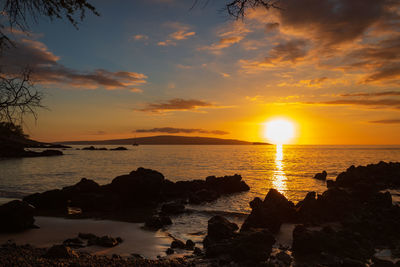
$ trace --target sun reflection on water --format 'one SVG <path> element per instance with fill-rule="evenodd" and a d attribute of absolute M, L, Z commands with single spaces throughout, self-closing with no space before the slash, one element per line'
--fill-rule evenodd
<path fill-rule="evenodd" d="M 283 160 L 283 147 L 281 144 L 277 144 L 279 145 L 276 145 L 275 166 L 274 175 L 272 182 L 273 188 L 274 188 L 283 194 L 287 191 L 287 179 L 284 171 Z"/>

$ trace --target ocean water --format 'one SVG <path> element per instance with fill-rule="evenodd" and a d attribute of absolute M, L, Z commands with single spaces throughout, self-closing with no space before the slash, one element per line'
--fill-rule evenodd
<path fill-rule="evenodd" d="M 211 175 L 221 176 L 226 175 L 241 174 L 244 180 L 251 188 L 249 192 L 223 197 L 215 202 L 198 206 L 187 206 L 194 212 L 173 218 L 174 223 L 168 231 L 179 237 L 197 239 L 195 233 L 206 229 L 207 220 L 211 215 L 220 213 L 225 214 L 233 220 L 239 223 L 244 219 L 241 215 L 250 212 L 249 202 L 256 196 L 264 198 L 270 188 L 276 188 L 294 202 L 301 200 L 310 191 L 321 193 L 326 189 L 325 182 L 313 179 L 316 173 L 326 170 L 329 178 L 334 179 L 340 172 L 345 171 L 350 165 L 362 165 L 384 161 L 400 161 L 400 146 L 306 146 L 302 145 L 262 146 L 253 145 L 249 146 L 187 145 L 143 145 L 138 147 L 128 146 L 128 151 L 95 151 L 75 150 L 83 146 L 75 146 L 71 149 L 64 150 L 64 156 L 44 158 L 5 159 L 0 160 L 0 196 L 3 202 L 11 198 L 18 198 L 30 193 L 39 192 L 74 184 L 84 177 L 92 179 L 101 184 L 109 183 L 115 177 L 122 174 L 126 174 L 139 167 L 151 168 L 160 172 L 168 179 L 173 181 L 199 179 L 203 179 Z M 116 146 L 105 146 L 110 148 Z M 198 239 L 202 237 L 201 232 Z"/>

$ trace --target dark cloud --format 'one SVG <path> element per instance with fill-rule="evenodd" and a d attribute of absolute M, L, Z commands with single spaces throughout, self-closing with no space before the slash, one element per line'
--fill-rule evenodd
<path fill-rule="evenodd" d="M 160 128 L 146 129 L 139 129 L 134 132 L 141 133 L 171 133 L 169 134 L 178 133 L 200 133 L 205 134 L 224 135 L 229 134 L 229 132 L 218 130 L 206 130 L 202 129 L 184 128 L 164 127 Z"/>
<path fill-rule="evenodd" d="M 400 124 L 400 119 L 387 119 L 385 120 L 381 120 L 369 121 L 370 123 L 385 124 Z"/>
<path fill-rule="evenodd" d="M 306 56 L 308 51 L 307 48 L 307 41 L 300 39 L 296 39 L 298 40 L 291 40 L 284 43 L 278 45 L 273 48 L 269 55 L 266 59 L 266 61 L 290 61 L 294 63 L 298 60 Z"/>
<path fill-rule="evenodd" d="M 306 102 L 306 104 L 313 104 L 332 105 L 346 105 L 365 106 L 377 108 L 383 108 L 400 109 L 400 99 L 339 99 L 337 100 L 326 101 L 318 102 Z"/>
<path fill-rule="evenodd" d="M 0 66 L 2 72 L 12 75 L 20 72 L 22 68 L 29 67 L 32 71 L 32 78 L 41 83 L 51 83 L 64 84 L 75 87 L 81 87 L 91 89 L 97 88 L 101 86 L 107 89 L 117 89 L 122 88 L 134 90 L 134 86 L 146 83 L 147 76 L 141 73 L 122 71 L 113 72 L 102 69 L 98 69 L 88 72 L 84 72 L 65 67 L 64 65 L 58 63 L 59 57 L 50 52 L 44 44 L 37 41 L 23 39 L 16 42 L 16 46 L 6 50 L 2 56 Z"/>
<path fill-rule="evenodd" d="M 283 9 L 280 13 L 280 18 L 282 26 L 288 30 L 292 29 L 294 31 L 302 30 L 316 40 L 326 45 L 335 45 L 354 40 L 360 37 L 371 27 L 379 24 L 381 30 L 395 27 L 399 23 L 392 24 L 398 16 L 395 9 L 398 5 L 397 1 L 387 0 L 382 0 L 378 1 L 374 0 L 337 0 L 333 1 L 329 0 L 281 0 Z"/>
<path fill-rule="evenodd" d="M 203 107 L 210 107 L 215 106 L 211 103 L 200 100 L 191 99 L 187 100 L 179 98 L 174 98 L 176 99 L 172 99 L 165 102 L 157 103 L 147 103 L 145 107 L 137 110 L 141 111 L 150 112 L 162 112 L 179 110 L 183 111 L 187 110 L 191 110 Z"/>
<path fill-rule="evenodd" d="M 383 91 L 385 92 L 381 92 L 365 93 L 363 92 L 359 93 L 355 93 L 343 94 L 339 96 L 346 97 L 371 97 L 388 96 L 400 96 L 400 91 Z"/>

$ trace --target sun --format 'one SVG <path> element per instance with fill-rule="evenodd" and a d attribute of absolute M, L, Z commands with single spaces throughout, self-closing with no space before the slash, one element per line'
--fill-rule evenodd
<path fill-rule="evenodd" d="M 274 119 L 267 122 L 265 124 L 264 136 L 272 143 L 275 144 L 280 145 L 288 143 L 292 139 L 294 138 L 295 134 L 295 128 L 294 123 L 286 119 L 280 119 Z"/>

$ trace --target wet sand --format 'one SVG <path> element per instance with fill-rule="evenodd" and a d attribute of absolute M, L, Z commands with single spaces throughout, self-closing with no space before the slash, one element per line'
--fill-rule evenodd
<path fill-rule="evenodd" d="M 79 232 L 88 233 L 92 233 L 99 236 L 108 235 L 114 237 L 121 237 L 124 242 L 112 248 L 104 248 L 96 246 L 86 247 L 78 250 L 87 251 L 99 255 L 108 255 L 117 254 L 121 256 L 128 256 L 132 253 L 137 253 L 149 259 L 156 259 L 158 255 L 165 256 L 165 251 L 171 245 L 172 238 L 168 237 L 167 233 L 160 231 L 155 232 L 142 229 L 143 224 L 139 223 L 132 223 L 104 220 L 82 219 L 69 219 L 49 217 L 35 217 L 35 224 L 41 227 L 38 229 L 32 229 L 19 233 L 0 233 L 0 244 L 4 243 L 10 240 L 19 245 L 30 244 L 36 247 L 50 247 L 55 244 L 61 244 L 65 239 L 77 237 Z"/>

